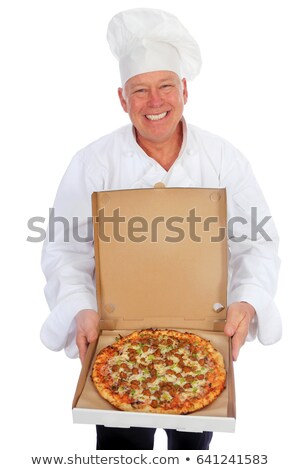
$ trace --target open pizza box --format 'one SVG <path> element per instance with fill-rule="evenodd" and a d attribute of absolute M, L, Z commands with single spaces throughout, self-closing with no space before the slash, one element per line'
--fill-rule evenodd
<path fill-rule="evenodd" d="M 95 243 L 96 284 L 98 307 L 101 316 L 99 341 L 90 345 L 79 379 L 73 403 L 73 419 L 74 423 L 99 424 L 111 427 L 150 427 L 174 429 L 193 432 L 210 431 L 233 432 L 235 427 L 235 391 L 230 339 L 223 332 L 226 315 L 227 280 L 226 189 L 188 188 L 165 188 L 161 183 L 154 188 L 97 192 L 92 195 Z M 120 411 L 111 405 L 99 395 L 91 379 L 91 370 L 97 353 L 104 347 L 114 342 L 119 333 L 123 336 L 145 328 L 170 329 L 197 334 L 210 341 L 223 355 L 227 372 L 226 388 L 215 401 L 203 409 L 187 415 L 183 415 Z"/>

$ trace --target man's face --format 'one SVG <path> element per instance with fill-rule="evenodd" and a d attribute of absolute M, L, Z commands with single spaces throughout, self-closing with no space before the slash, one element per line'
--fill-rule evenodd
<path fill-rule="evenodd" d="M 174 135 L 182 116 L 184 106 L 187 100 L 187 88 L 185 78 L 181 81 L 177 74 L 167 71 L 158 71 L 137 75 L 129 79 L 126 83 L 124 89 L 119 88 L 118 92 L 121 104 L 125 112 L 128 113 L 133 124 L 137 131 L 139 137 L 153 143 L 163 143 Z"/>

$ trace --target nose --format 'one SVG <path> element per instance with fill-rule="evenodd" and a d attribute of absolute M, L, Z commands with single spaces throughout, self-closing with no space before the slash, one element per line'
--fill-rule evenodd
<path fill-rule="evenodd" d="M 150 107 L 157 108 L 161 107 L 163 103 L 163 99 L 161 95 L 160 90 L 155 89 L 151 89 L 148 96 L 148 104 Z"/>

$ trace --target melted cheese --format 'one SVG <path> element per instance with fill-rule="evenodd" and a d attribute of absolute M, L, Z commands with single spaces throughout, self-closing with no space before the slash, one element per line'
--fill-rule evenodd
<path fill-rule="evenodd" d="M 191 357 L 188 349 L 182 347 L 176 350 L 176 353 L 181 355 L 185 366 L 195 370 L 185 373 L 178 364 L 180 360 L 177 356 L 169 355 L 168 359 L 173 361 L 173 364 L 169 366 L 161 363 L 155 364 L 156 376 L 154 381 L 146 384 L 144 383 L 151 375 L 150 371 L 139 364 L 144 363 L 150 364 L 154 361 L 163 359 L 159 356 L 157 358 L 154 354 L 157 349 L 149 346 L 147 351 L 143 351 L 143 345 L 135 345 L 125 344 L 119 355 L 111 358 L 109 361 L 109 369 L 114 383 L 118 383 L 120 379 L 120 372 L 125 372 L 128 377 L 124 380 L 128 382 L 136 381 L 140 384 L 138 388 L 132 388 L 129 383 L 128 386 L 119 386 L 118 393 L 122 396 L 126 394 L 133 398 L 135 402 L 141 402 L 149 405 L 153 399 L 157 399 L 153 394 L 160 389 L 161 382 L 168 382 L 174 385 L 182 388 L 189 382 L 185 376 L 191 376 L 195 379 L 190 381 L 191 387 L 180 392 L 180 400 L 184 401 L 198 395 L 200 390 L 205 384 L 205 379 L 199 379 L 199 375 L 205 375 L 209 370 L 208 366 L 201 366 L 199 363 L 201 355 L 195 354 Z M 159 400 L 161 404 L 167 402 L 171 402 L 173 398 L 167 390 L 162 390 Z M 162 355 L 172 350 L 174 345 L 158 345 Z M 120 365 L 125 363 L 130 370 L 121 368 L 117 371 L 112 370 L 113 365 Z M 129 349 L 135 349 L 137 354 L 135 362 L 130 360 L 130 354 Z M 151 396 L 144 395 L 145 388 L 151 392 Z M 136 368 L 140 371 L 135 374 L 131 371 Z M 182 374 L 179 378 L 176 374 Z M 173 371 L 171 373 L 166 371 Z"/>

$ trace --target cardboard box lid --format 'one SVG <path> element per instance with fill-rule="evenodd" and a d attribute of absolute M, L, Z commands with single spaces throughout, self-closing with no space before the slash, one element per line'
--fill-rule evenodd
<path fill-rule="evenodd" d="M 96 280 L 98 307 L 101 314 L 102 328 L 115 329 L 121 328 L 126 329 L 168 327 L 211 330 L 222 330 L 227 308 L 218 308 L 217 304 L 226 307 L 227 283 L 226 194 L 226 189 L 188 188 L 157 188 L 95 192 L 92 197 L 94 224 Z"/>

